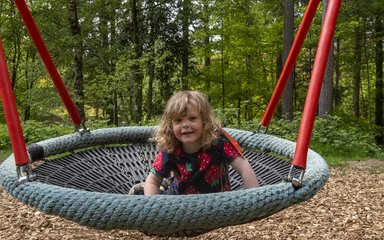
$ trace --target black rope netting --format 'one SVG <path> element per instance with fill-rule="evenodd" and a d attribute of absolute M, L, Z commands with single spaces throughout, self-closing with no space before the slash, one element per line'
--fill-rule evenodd
<path fill-rule="evenodd" d="M 46 161 L 42 164 L 33 170 L 36 174 L 40 182 L 68 188 L 80 189 L 88 191 L 123 194 L 127 194 L 133 185 L 140 182 L 144 182 L 152 162 L 155 159 L 157 152 L 155 145 L 149 143 L 147 144 L 135 144 L 123 146 L 101 147 L 72 153 L 70 155 Z M 256 173 L 261 186 L 275 184 L 281 182 L 284 176 L 288 175 L 290 167 L 290 162 L 267 154 L 263 152 L 245 151 L 244 155 L 250 162 L 252 167 Z M 231 167 L 229 170 L 232 190 L 236 190 L 241 188 L 243 183 L 241 178 Z"/>

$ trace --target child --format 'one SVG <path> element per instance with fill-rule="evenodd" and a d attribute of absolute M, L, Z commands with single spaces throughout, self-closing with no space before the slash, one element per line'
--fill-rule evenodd
<path fill-rule="evenodd" d="M 167 104 L 159 126 L 155 133 L 154 139 L 156 140 L 160 150 L 153 164 L 144 186 L 144 191 L 145 195 L 159 194 L 163 178 L 169 178 L 173 172 L 173 179 L 166 194 L 187 194 L 208 193 L 224 191 L 229 191 L 230 187 L 227 164 L 230 164 L 242 178 L 244 183 L 244 188 L 249 188 L 258 187 L 258 182 L 255 174 L 248 161 L 242 158 L 234 146 L 223 134 L 221 125 L 214 115 L 207 98 L 204 94 L 196 91 L 182 91 L 171 97 Z"/>

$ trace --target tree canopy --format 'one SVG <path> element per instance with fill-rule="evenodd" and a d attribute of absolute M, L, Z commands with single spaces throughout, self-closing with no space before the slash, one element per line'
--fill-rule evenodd
<path fill-rule="evenodd" d="M 155 122 L 161 114 L 166 101 L 174 92 L 184 89 L 201 90 L 209 96 L 210 102 L 225 125 L 238 125 L 248 122 L 258 122 L 264 113 L 277 81 L 282 65 L 284 30 L 284 6 L 281 1 L 264 1 L 160 0 L 126 0 L 34 0 L 27 3 L 58 69 L 70 93 L 77 105 L 84 108 L 84 114 L 87 120 L 103 119 L 115 125 L 150 124 Z M 383 81 L 382 77 L 383 5 L 381 0 L 359 1 L 343 1 L 334 39 L 332 55 L 333 59 L 331 72 L 333 89 L 333 107 L 330 115 L 353 115 L 378 127 L 383 133 Z M 52 122 L 59 121 L 69 122 L 67 115 L 12 0 L 0 2 L 0 34 L 7 58 L 7 64 L 21 119 Z M 322 10 L 321 3 L 295 66 L 293 75 L 292 112 L 296 114 L 302 111 L 321 28 Z M 294 32 L 296 33 L 308 1 L 294 1 Z M 1 110 L 0 121 L 5 122 L 4 116 Z"/>

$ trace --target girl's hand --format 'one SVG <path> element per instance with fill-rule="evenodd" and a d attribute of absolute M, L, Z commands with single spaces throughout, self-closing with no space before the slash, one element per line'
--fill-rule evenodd
<path fill-rule="evenodd" d="M 250 188 L 254 188 L 259 187 L 258 181 L 256 175 L 248 161 L 244 159 L 238 155 L 230 164 L 235 171 L 240 175 L 243 181 L 243 184 L 245 189 Z"/>
<path fill-rule="evenodd" d="M 155 175 L 153 173 L 149 173 L 148 177 L 146 179 L 144 187 L 144 195 L 152 195 L 159 194 L 160 192 L 160 186 L 163 180 L 163 178 Z"/>

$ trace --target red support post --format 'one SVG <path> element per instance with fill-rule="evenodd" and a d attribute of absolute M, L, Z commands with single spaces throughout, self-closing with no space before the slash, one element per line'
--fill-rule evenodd
<path fill-rule="evenodd" d="M 341 4 L 341 0 L 330 0 L 328 4 L 327 10 L 324 18 L 322 31 L 321 33 L 313 68 L 307 94 L 297 142 L 293 161 L 292 165 L 298 168 L 305 169 L 306 165 L 307 155 L 314 123 L 321 89 L 329 53 L 336 25 L 337 18 Z"/>
<path fill-rule="evenodd" d="M 44 63 L 47 70 L 50 75 L 53 82 L 75 126 L 79 126 L 82 122 L 81 118 L 73 102 L 70 97 L 64 84 L 55 66 L 42 37 L 30 12 L 29 9 L 24 0 L 14 0 L 15 3 L 31 37 Z"/>
<path fill-rule="evenodd" d="M 279 102 L 294 66 L 298 55 L 301 49 L 317 9 L 320 2 L 320 0 L 310 0 L 298 31 L 293 44 L 290 51 L 285 63 L 277 84 L 266 111 L 261 121 L 261 125 L 266 127 L 270 124 L 271 120 Z"/>
<path fill-rule="evenodd" d="M 6 62 L 5 54 L 3 48 L 2 43 L 0 38 L 0 92 L 6 120 L 8 126 L 8 130 L 11 142 L 15 160 L 16 165 L 24 165 L 30 163 L 29 159 L 26 146 L 16 105 L 14 95 L 12 89 Z"/>

